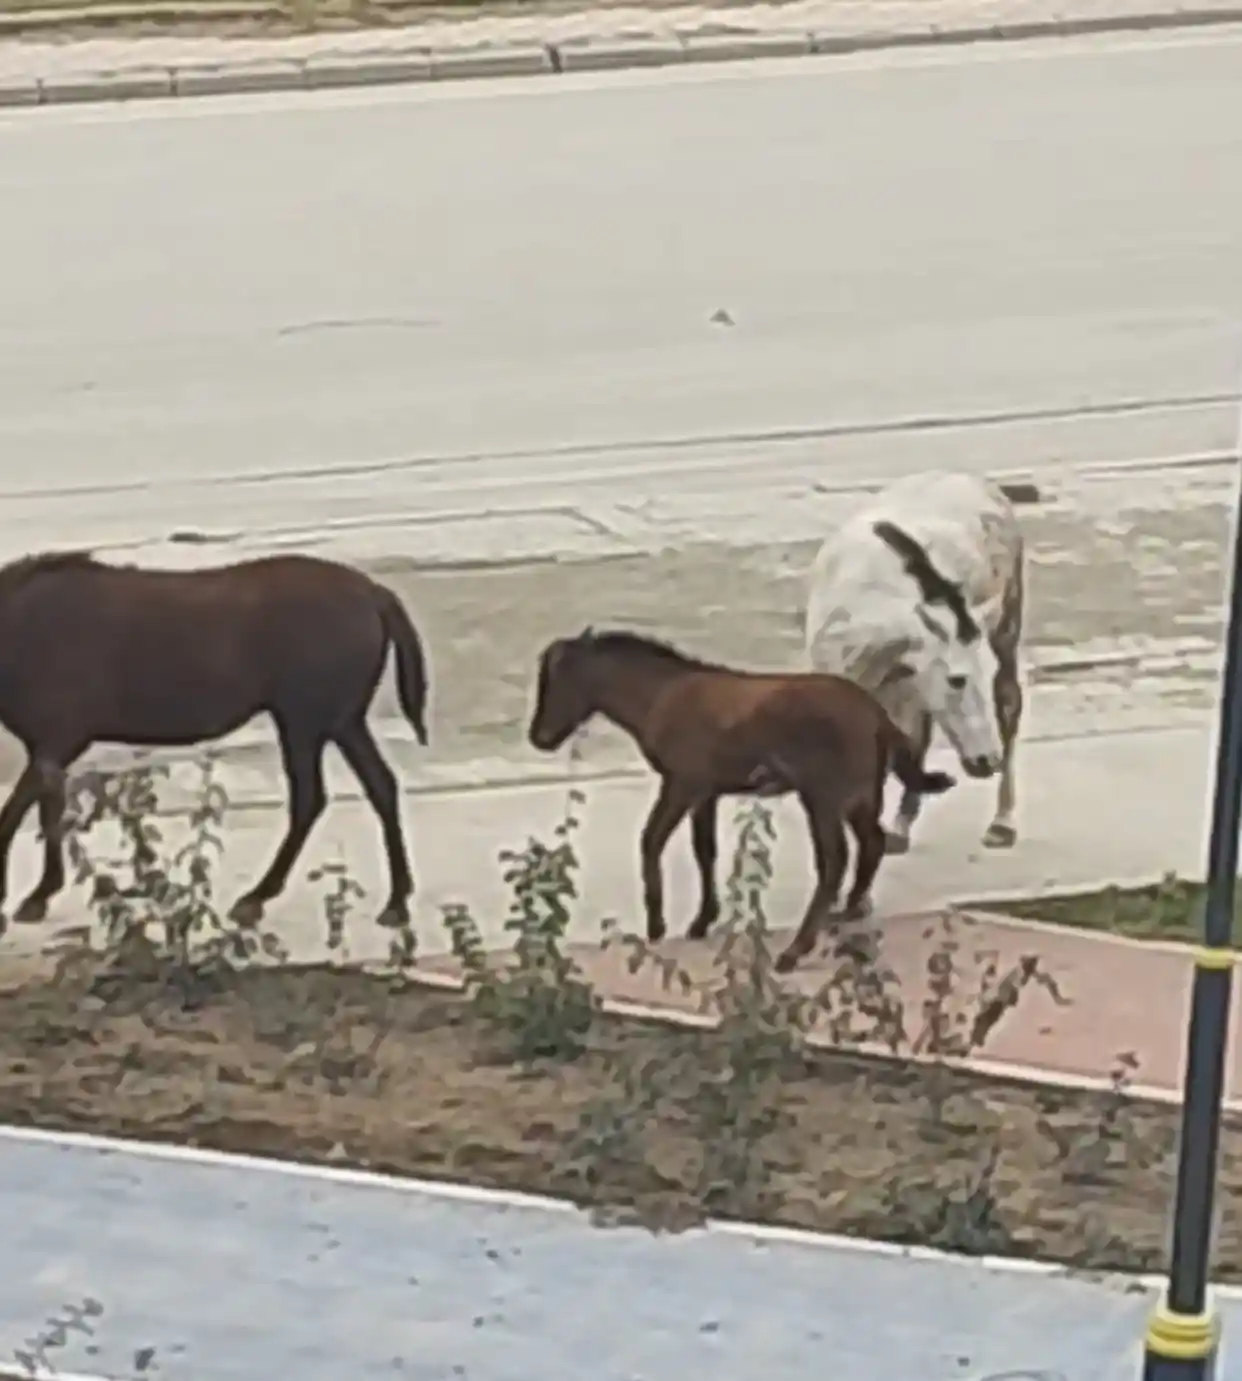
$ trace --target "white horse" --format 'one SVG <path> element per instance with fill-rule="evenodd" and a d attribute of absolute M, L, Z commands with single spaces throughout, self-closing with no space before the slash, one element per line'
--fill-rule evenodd
<path fill-rule="evenodd" d="M 1010 847 L 1016 842 L 1014 752 L 1024 701 L 1017 667 L 1024 606 L 1024 551 L 1021 531 L 1009 499 L 995 483 L 964 473 L 930 472 L 903 478 L 872 498 L 823 543 L 813 563 L 805 621 L 805 649 L 812 669 L 843 675 L 872 692 L 925 755 L 935 724 L 947 735 L 968 775 L 981 779 L 1000 773 L 995 815 L 982 840 L 988 847 Z M 906 791 L 887 837 L 888 852 L 905 852 L 922 797 Z"/>

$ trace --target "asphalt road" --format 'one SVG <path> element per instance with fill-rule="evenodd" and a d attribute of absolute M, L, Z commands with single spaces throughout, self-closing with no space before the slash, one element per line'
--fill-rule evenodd
<path fill-rule="evenodd" d="M 469 553 L 503 548 L 525 521 L 528 547 L 569 541 L 556 511 L 680 493 L 690 498 L 823 481 L 847 483 L 947 459 L 987 468 L 1229 445 L 1239 354 L 1237 268 L 1242 212 L 1242 39 L 1223 30 L 1198 41 L 1031 45 L 883 59 L 783 61 L 688 71 L 122 108 L 13 113 L 0 120 L 0 539 L 5 548 L 52 540 L 130 541 L 192 526 L 226 535 L 265 531 L 304 545 L 327 520 L 368 531 L 372 551 L 409 553 L 408 519 L 458 514 Z M 1009 422 L 927 429 L 927 420 L 1000 418 Z M 500 508 L 522 512 L 490 527 L 478 515 Z"/>

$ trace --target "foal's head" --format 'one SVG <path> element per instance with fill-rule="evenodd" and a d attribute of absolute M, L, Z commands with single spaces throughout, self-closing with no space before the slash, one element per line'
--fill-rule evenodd
<path fill-rule="evenodd" d="M 528 732 L 529 742 L 538 750 L 552 752 L 564 744 L 595 712 L 596 706 L 590 683 L 590 670 L 593 635 L 589 629 L 576 637 L 557 639 L 547 645 L 540 656 L 534 709 Z"/>
<path fill-rule="evenodd" d="M 530 744 L 542 751 L 554 751 L 597 712 L 614 718 L 631 732 L 637 732 L 644 716 L 644 690 L 688 671 L 713 667 L 656 639 L 621 630 L 597 632 L 588 628 L 576 637 L 559 639 L 547 645 L 540 657 L 535 705 L 528 733 Z"/>

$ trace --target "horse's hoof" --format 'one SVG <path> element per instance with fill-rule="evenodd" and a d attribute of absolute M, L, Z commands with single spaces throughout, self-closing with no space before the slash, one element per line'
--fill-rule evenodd
<path fill-rule="evenodd" d="M 409 909 L 405 903 L 389 903 L 376 919 L 376 925 L 382 928 L 398 930 L 408 927 L 410 923 Z"/>
<path fill-rule="evenodd" d="M 694 941 L 700 941 L 706 938 L 711 926 L 717 918 L 715 914 L 710 913 L 697 915 L 686 931 L 686 939 Z"/>
<path fill-rule="evenodd" d="M 667 932 L 666 924 L 662 921 L 657 923 L 649 923 L 647 930 L 647 940 L 648 944 L 655 944 L 659 943 L 665 939 Z"/>
<path fill-rule="evenodd" d="M 885 855 L 900 855 L 908 853 L 910 849 L 909 836 L 895 834 L 885 831 Z"/>
<path fill-rule="evenodd" d="M 48 899 L 32 896 L 25 899 L 17 908 L 13 914 L 14 922 L 22 924 L 30 924 L 42 922 L 46 918 L 48 907 Z"/>
<path fill-rule="evenodd" d="M 871 897 L 867 896 L 846 907 L 843 913 L 844 918 L 849 921 L 862 921 L 870 918 L 874 910 L 874 905 Z"/>
<path fill-rule="evenodd" d="M 234 904 L 229 913 L 229 919 L 235 924 L 244 928 L 254 927 L 262 920 L 264 912 L 264 904 L 259 900 L 247 897 L 243 897 Z"/>
<path fill-rule="evenodd" d="M 1002 823 L 992 823 L 987 830 L 982 840 L 984 847 L 999 849 L 1010 848 L 1015 845 L 1017 838 L 1016 828 L 1011 825 Z"/>

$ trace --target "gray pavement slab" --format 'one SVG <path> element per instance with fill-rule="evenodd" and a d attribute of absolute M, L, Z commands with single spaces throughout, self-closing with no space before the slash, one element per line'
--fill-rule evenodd
<path fill-rule="evenodd" d="M 597 1227 L 572 1210 L 469 1199 L 328 1172 L 294 1173 L 240 1163 L 192 1162 L 0 1134 L 0 1208 L 9 1226 L 10 1272 L 0 1299 L 0 1354 L 27 1346 L 47 1319 L 88 1298 L 103 1306 L 90 1337 L 75 1335 L 54 1359 L 66 1371 L 129 1378 L 136 1351 L 153 1349 L 154 1374 L 169 1381 L 227 1381 L 295 1375 L 303 1381 L 402 1376 L 425 1381 L 580 1381 L 662 1381 L 671 1376 L 711 1376 L 722 1381 L 802 1381 L 827 1369 L 844 1381 L 1063 1378 L 1067 1381 L 1121 1381 L 1136 1374 L 1139 1342 L 1153 1296 L 1135 1281 L 1070 1277 L 843 1247 L 809 1239 L 706 1230 L 671 1236 Z M 1242 1306 L 1227 1297 L 1224 1378 L 1241 1376 L 1228 1334 L 1242 1323 Z"/>

